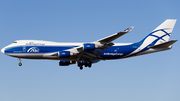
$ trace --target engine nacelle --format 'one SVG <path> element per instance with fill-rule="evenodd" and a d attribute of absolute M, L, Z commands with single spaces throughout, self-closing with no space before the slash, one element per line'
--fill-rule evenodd
<path fill-rule="evenodd" d="M 86 51 L 90 51 L 95 49 L 95 44 L 91 43 L 85 43 L 87 44 L 83 44 L 83 49 Z"/>
<path fill-rule="evenodd" d="M 59 51 L 58 56 L 61 58 L 66 58 L 70 57 L 70 52 L 68 51 Z"/>
<path fill-rule="evenodd" d="M 60 60 L 59 65 L 60 66 L 69 66 L 71 64 L 75 64 L 76 62 L 77 61 L 64 60 Z"/>

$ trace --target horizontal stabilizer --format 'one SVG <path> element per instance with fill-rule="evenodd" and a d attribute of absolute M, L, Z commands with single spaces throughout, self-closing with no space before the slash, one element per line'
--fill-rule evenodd
<path fill-rule="evenodd" d="M 153 46 L 147 47 L 150 48 L 167 48 L 168 47 L 177 41 L 179 40 L 172 40 L 167 42 L 166 42 Z"/>

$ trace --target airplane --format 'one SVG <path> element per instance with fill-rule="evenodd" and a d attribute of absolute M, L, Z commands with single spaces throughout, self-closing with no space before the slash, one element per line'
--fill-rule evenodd
<path fill-rule="evenodd" d="M 102 60 L 122 59 L 141 55 L 157 52 L 171 49 L 172 48 L 172 44 L 176 42 L 178 40 L 174 40 L 168 41 L 172 32 L 173 29 L 176 22 L 176 19 L 168 19 L 163 22 L 163 23 L 153 30 L 150 34 L 140 41 L 135 43 L 113 43 L 112 41 L 131 31 L 134 27 L 132 26 L 122 31 L 96 41 L 83 43 L 63 43 L 47 41 L 39 40 L 19 40 L 15 41 L 11 44 L 1 49 L 1 52 L 9 56 L 18 58 L 19 60 L 19 66 L 22 66 L 21 59 L 21 58 L 26 59 L 44 59 L 59 60 L 59 66 L 67 66 L 78 63 L 77 64 L 77 65 L 82 71 L 84 65 L 86 67 L 91 67 L 93 63 L 96 63 Z"/>

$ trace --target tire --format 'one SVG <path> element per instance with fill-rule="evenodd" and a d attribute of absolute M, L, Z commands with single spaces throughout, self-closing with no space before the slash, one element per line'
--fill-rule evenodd
<path fill-rule="evenodd" d="M 80 69 L 81 71 L 83 68 L 83 66 L 81 66 Z"/>
<path fill-rule="evenodd" d="M 21 62 L 17 65 L 22 66 L 22 63 Z"/>

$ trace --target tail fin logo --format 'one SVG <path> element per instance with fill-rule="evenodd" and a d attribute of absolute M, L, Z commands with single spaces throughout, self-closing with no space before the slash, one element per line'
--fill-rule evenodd
<path fill-rule="evenodd" d="M 39 53 L 37 52 L 39 52 L 39 48 L 35 47 L 30 47 L 32 48 L 29 48 L 27 52 Z"/>
<path fill-rule="evenodd" d="M 170 37 L 171 33 L 167 33 L 165 30 L 167 29 L 160 29 L 158 30 L 157 30 L 151 33 L 150 36 L 151 36 L 155 37 L 164 41 L 168 41 Z M 168 29 L 169 29 L 169 28 L 168 27 Z"/>
<path fill-rule="evenodd" d="M 169 33 L 166 31 L 164 30 L 169 30 L 169 28 L 163 28 L 165 29 L 161 29 L 155 30 L 148 35 L 147 37 L 142 40 L 142 44 L 139 48 L 142 50 L 147 49 L 148 46 L 151 45 L 155 45 L 160 44 L 164 42 L 167 42 L 169 40 L 171 33 Z"/>

